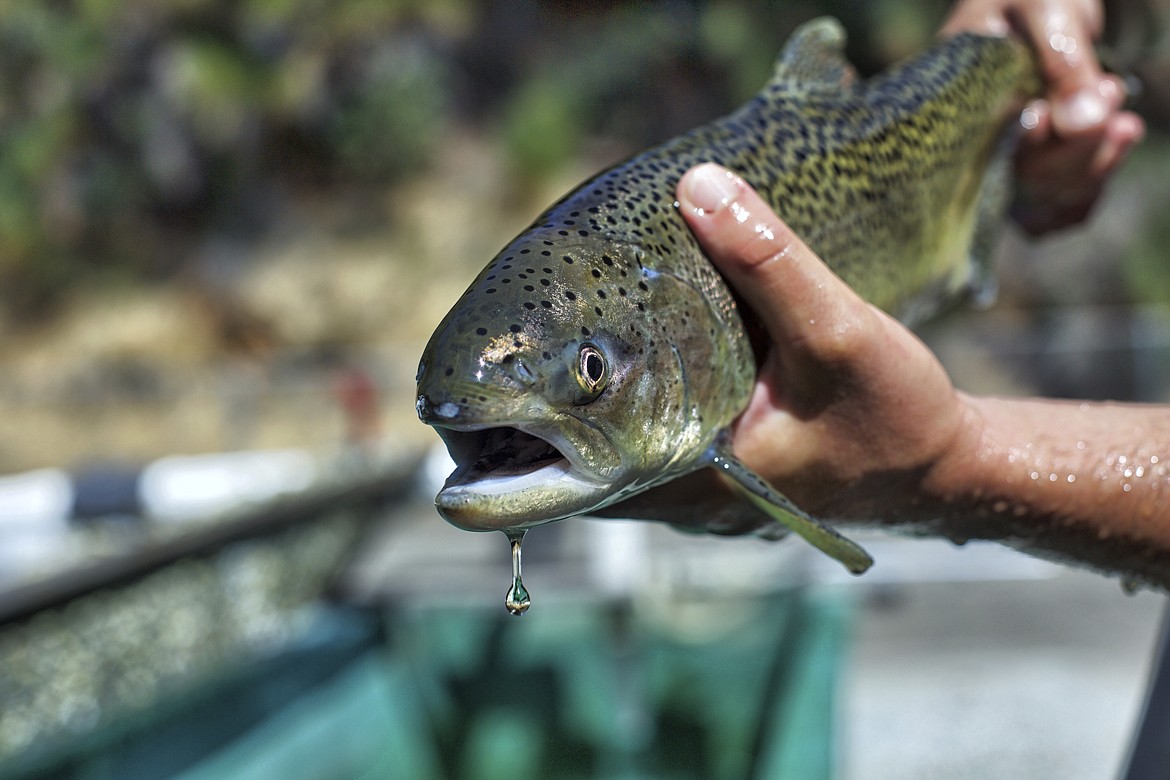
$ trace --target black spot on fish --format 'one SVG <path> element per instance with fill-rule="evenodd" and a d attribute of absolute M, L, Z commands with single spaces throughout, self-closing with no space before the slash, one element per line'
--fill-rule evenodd
<path fill-rule="evenodd" d="M 513 333 L 519 333 L 522 329 L 521 325 L 513 323 L 509 326 L 509 330 Z"/>
<path fill-rule="evenodd" d="M 570 301 L 575 301 L 577 297 L 576 294 L 571 291 L 565 291 L 564 296 Z"/>
<path fill-rule="evenodd" d="M 487 330 L 482 327 L 480 327 L 476 329 L 476 334 L 480 336 L 484 336 L 487 334 Z"/>

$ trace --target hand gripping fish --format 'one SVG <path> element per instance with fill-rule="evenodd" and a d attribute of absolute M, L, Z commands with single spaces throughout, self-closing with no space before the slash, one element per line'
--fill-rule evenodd
<path fill-rule="evenodd" d="M 918 320 L 960 296 L 986 287 L 985 262 L 1005 204 L 1007 160 L 1015 118 L 1036 81 L 1035 65 L 1023 45 L 1009 39 L 962 34 L 874 78 L 860 81 L 843 55 L 844 32 L 837 21 L 824 17 L 795 31 L 764 90 L 732 114 L 635 156 L 591 178 L 546 211 L 488 264 L 439 325 L 424 352 L 418 374 L 417 412 L 442 438 L 457 466 L 435 500 L 439 513 L 461 529 L 520 532 L 527 527 L 601 510 L 642 491 L 702 468 L 716 468 L 777 523 L 764 522 L 764 535 L 779 537 L 788 528 L 859 574 L 873 563 L 866 551 L 793 504 L 733 456 L 726 431 L 748 402 L 758 368 L 736 301 L 687 228 L 675 201 L 675 187 L 687 169 L 713 161 L 740 174 L 839 276 L 868 300 L 908 322 Z"/>

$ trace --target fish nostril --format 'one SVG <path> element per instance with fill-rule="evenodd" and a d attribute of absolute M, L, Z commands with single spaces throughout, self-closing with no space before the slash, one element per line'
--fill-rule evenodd
<path fill-rule="evenodd" d="M 452 402 L 446 401 L 436 405 L 424 394 L 420 394 L 416 401 L 416 413 L 423 422 L 427 422 L 431 418 L 440 418 L 449 420 L 459 416 L 461 412 L 460 405 Z"/>

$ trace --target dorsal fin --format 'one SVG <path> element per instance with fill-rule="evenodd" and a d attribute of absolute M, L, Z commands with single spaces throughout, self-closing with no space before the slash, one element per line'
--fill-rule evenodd
<path fill-rule="evenodd" d="M 844 56 L 846 36 L 844 28 L 835 18 L 825 16 L 817 18 L 803 24 L 794 31 L 777 60 L 773 77 L 769 86 L 790 93 L 841 91 L 848 89 L 856 79 L 856 71 Z"/>

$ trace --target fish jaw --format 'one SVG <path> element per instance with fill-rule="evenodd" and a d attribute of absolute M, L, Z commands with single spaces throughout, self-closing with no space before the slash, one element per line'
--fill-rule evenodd
<path fill-rule="evenodd" d="M 485 531 L 525 528 L 582 514 L 615 498 L 625 481 L 620 456 L 598 429 L 575 417 L 555 423 L 478 423 L 434 425 L 457 466 L 434 501 L 438 512 L 450 523 L 464 530 Z"/>

